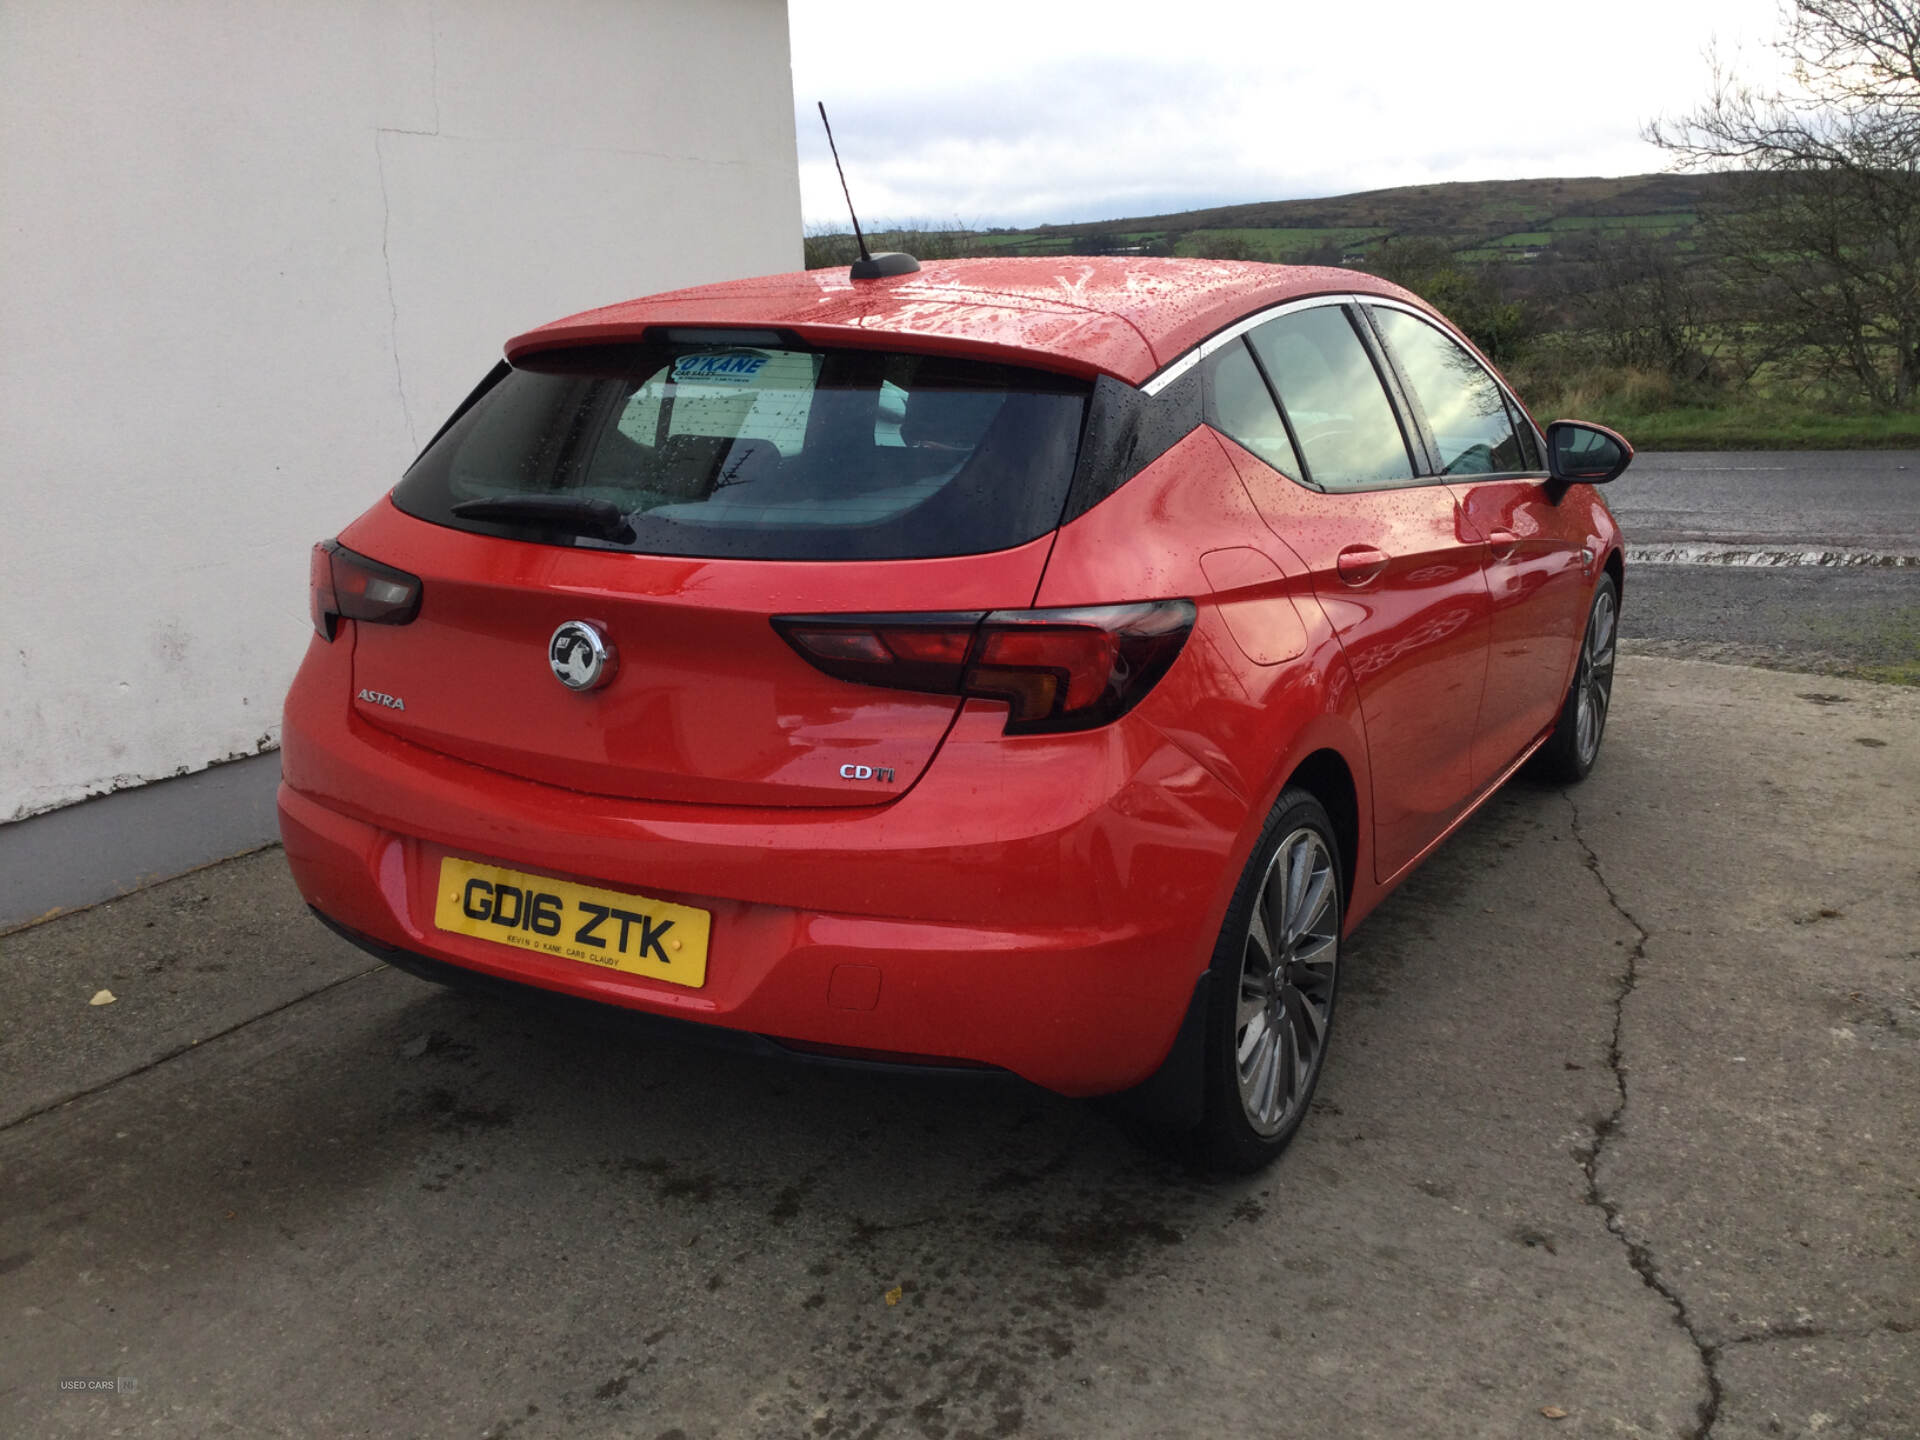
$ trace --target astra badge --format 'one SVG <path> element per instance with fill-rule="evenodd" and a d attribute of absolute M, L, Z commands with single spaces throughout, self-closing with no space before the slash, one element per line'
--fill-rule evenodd
<path fill-rule="evenodd" d="M 572 620 L 559 625 L 549 641 L 549 662 L 554 675 L 562 684 L 575 691 L 588 691 L 604 685 L 612 678 L 617 662 L 615 651 L 596 627 L 586 621 Z"/>
<path fill-rule="evenodd" d="M 406 708 L 403 699 L 397 696 L 362 688 L 355 697 L 360 701 L 403 712 Z"/>

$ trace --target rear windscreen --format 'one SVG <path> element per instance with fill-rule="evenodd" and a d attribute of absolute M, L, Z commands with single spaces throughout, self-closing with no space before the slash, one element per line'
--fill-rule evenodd
<path fill-rule="evenodd" d="M 934 356 L 717 343 L 649 344 L 554 351 L 524 358 L 472 403 L 425 451 L 392 494 L 399 509 L 430 522 L 505 537 L 670 555 L 821 560 L 931 557 L 1001 550 L 1030 541 L 1058 525 L 1074 466 L 1090 386 L 1041 372 Z M 522 496 L 610 502 L 632 527 L 632 542 L 571 536 L 553 525 L 456 515 L 460 503 Z"/>

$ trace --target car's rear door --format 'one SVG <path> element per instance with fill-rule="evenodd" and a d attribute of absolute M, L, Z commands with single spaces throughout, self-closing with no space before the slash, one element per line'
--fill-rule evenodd
<path fill-rule="evenodd" d="M 392 498 L 342 535 L 342 543 L 420 578 L 423 598 L 410 624 L 360 627 L 353 643 L 354 711 L 364 723 L 461 760 L 569 790 L 641 800 L 772 807 L 870 806 L 899 796 L 932 764 L 960 704 L 959 697 L 857 686 L 823 673 L 786 643 L 771 621 L 789 614 L 980 612 L 1031 605 L 1070 479 L 1088 390 L 1085 383 L 981 359 L 809 348 L 769 332 L 669 330 L 664 337 L 525 358 L 426 450 Z M 576 691 L 555 668 L 555 632 L 572 620 L 592 627 L 617 658 L 604 685 Z"/>
<path fill-rule="evenodd" d="M 1339 636 L 1359 690 L 1371 769 L 1376 878 L 1385 879 L 1411 861 L 1457 817 L 1474 792 L 1470 754 L 1486 668 L 1488 601 L 1472 539 L 1448 486 L 1419 478 L 1427 467 L 1418 438 L 1402 427 L 1372 334 L 1349 305 L 1333 301 L 1288 310 L 1250 331 L 1245 342 L 1280 403 L 1297 460 L 1292 475 L 1270 445 L 1265 462 L 1243 445 L 1235 455 L 1262 516 L 1311 573 L 1317 597 Z"/>
<path fill-rule="evenodd" d="M 1472 761 L 1476 789 L 1493 781 L 1552 722 L 1562 702 L 1581 630 L 1594 557 L 1586 546 L 1584 516 L 1565 505 L 1543 469 L 1539 441 L 1530 424 L 1475 355 L 1428 318 L 1396 305 L 1378 302 L 1364 306 L 1403 384 L 1432 453 L 1434 469 L 1458 496 L 1486 579 L 1492 606 L 1489 666 Z"/>

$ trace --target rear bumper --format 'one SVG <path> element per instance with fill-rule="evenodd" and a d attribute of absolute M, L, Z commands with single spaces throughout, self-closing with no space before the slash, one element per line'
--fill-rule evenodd
<path fill-rule="evenodd" d="M 535 1003 L 570 1020 L 653 1041 L 692 1044 L 785 1063 L 920 1079 L 946 1078 L 1017 1083 L 1011 1073 L 985 1066 L 936 1064 L 917 1060 L 907 1064 L 879 1053 L 852 1055 L 793 1047 L 754 1033 L 682 1020 L 624 1007 L 617 1008 L 554 991 L 539 990 L 516 980 L 504 980 L 429 956 L 380 943 L 313 910 L 313 916 L 337 935 L 377 959 L 416 978 L 509 1003 Z"/>
<path fill-rule="evenodd" d="M 312 707 L 297 681 L 285 725 L 280 816 L 288 862 L 304 898 L 328 920 L 369 942 L 498 980 L 785 1041 L 997 1067 L 1067 1095 L 1122 1091 L 1151 1075 L 1168 1052 L 1215 942 L 1246 817 L 1244 805 L 1150 725 L 1126 721 L 1098 732 L 1009 745 L 996 714 L 963 714 L 930 774 L 893 805 L 859 810 L 752 810 L 611 800 L 538 785 L 440 756 L 356 722 L 343 706 Z M 437 930 L 432 923 L 440 860 L 449 853 L 697 906 L 713 915 L 707 982 L 698 991 Z"/>

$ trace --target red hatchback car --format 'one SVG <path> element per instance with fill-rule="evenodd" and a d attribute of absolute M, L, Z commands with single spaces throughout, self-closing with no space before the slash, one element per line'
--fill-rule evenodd
<path fill-rule="evenodd" d="M 313 554 L 314 639 L 287 700 L 279 815 L 298 888 L 325 921 L 375 954 L 435 979 L 488 977 L 717 1027 L 784 1049 L 882 1063 L 1000 1068 L 1072 1097 L 1127 1093 L 1144 1112 L 1200 1135 L 1218 1163 L 1248 1169 L 1274 1157 L 1300 1124 L 1326 1055 L 1343 936 L 1534 752 L 1569 780 L 1593 765 L 1607 713 L 1623 558 L 1618 528 L 1594 490 L 1632 457 L 1613 433 L 1565 421 L 1541 433 L 1497 373 L 1444 320 L 1407 291 L 1351 271 L 1157 259 L 954 261 L 872 280 L 818 271 L 686 290 L 590 312 L 520 336 L 387 497 Z"/>

